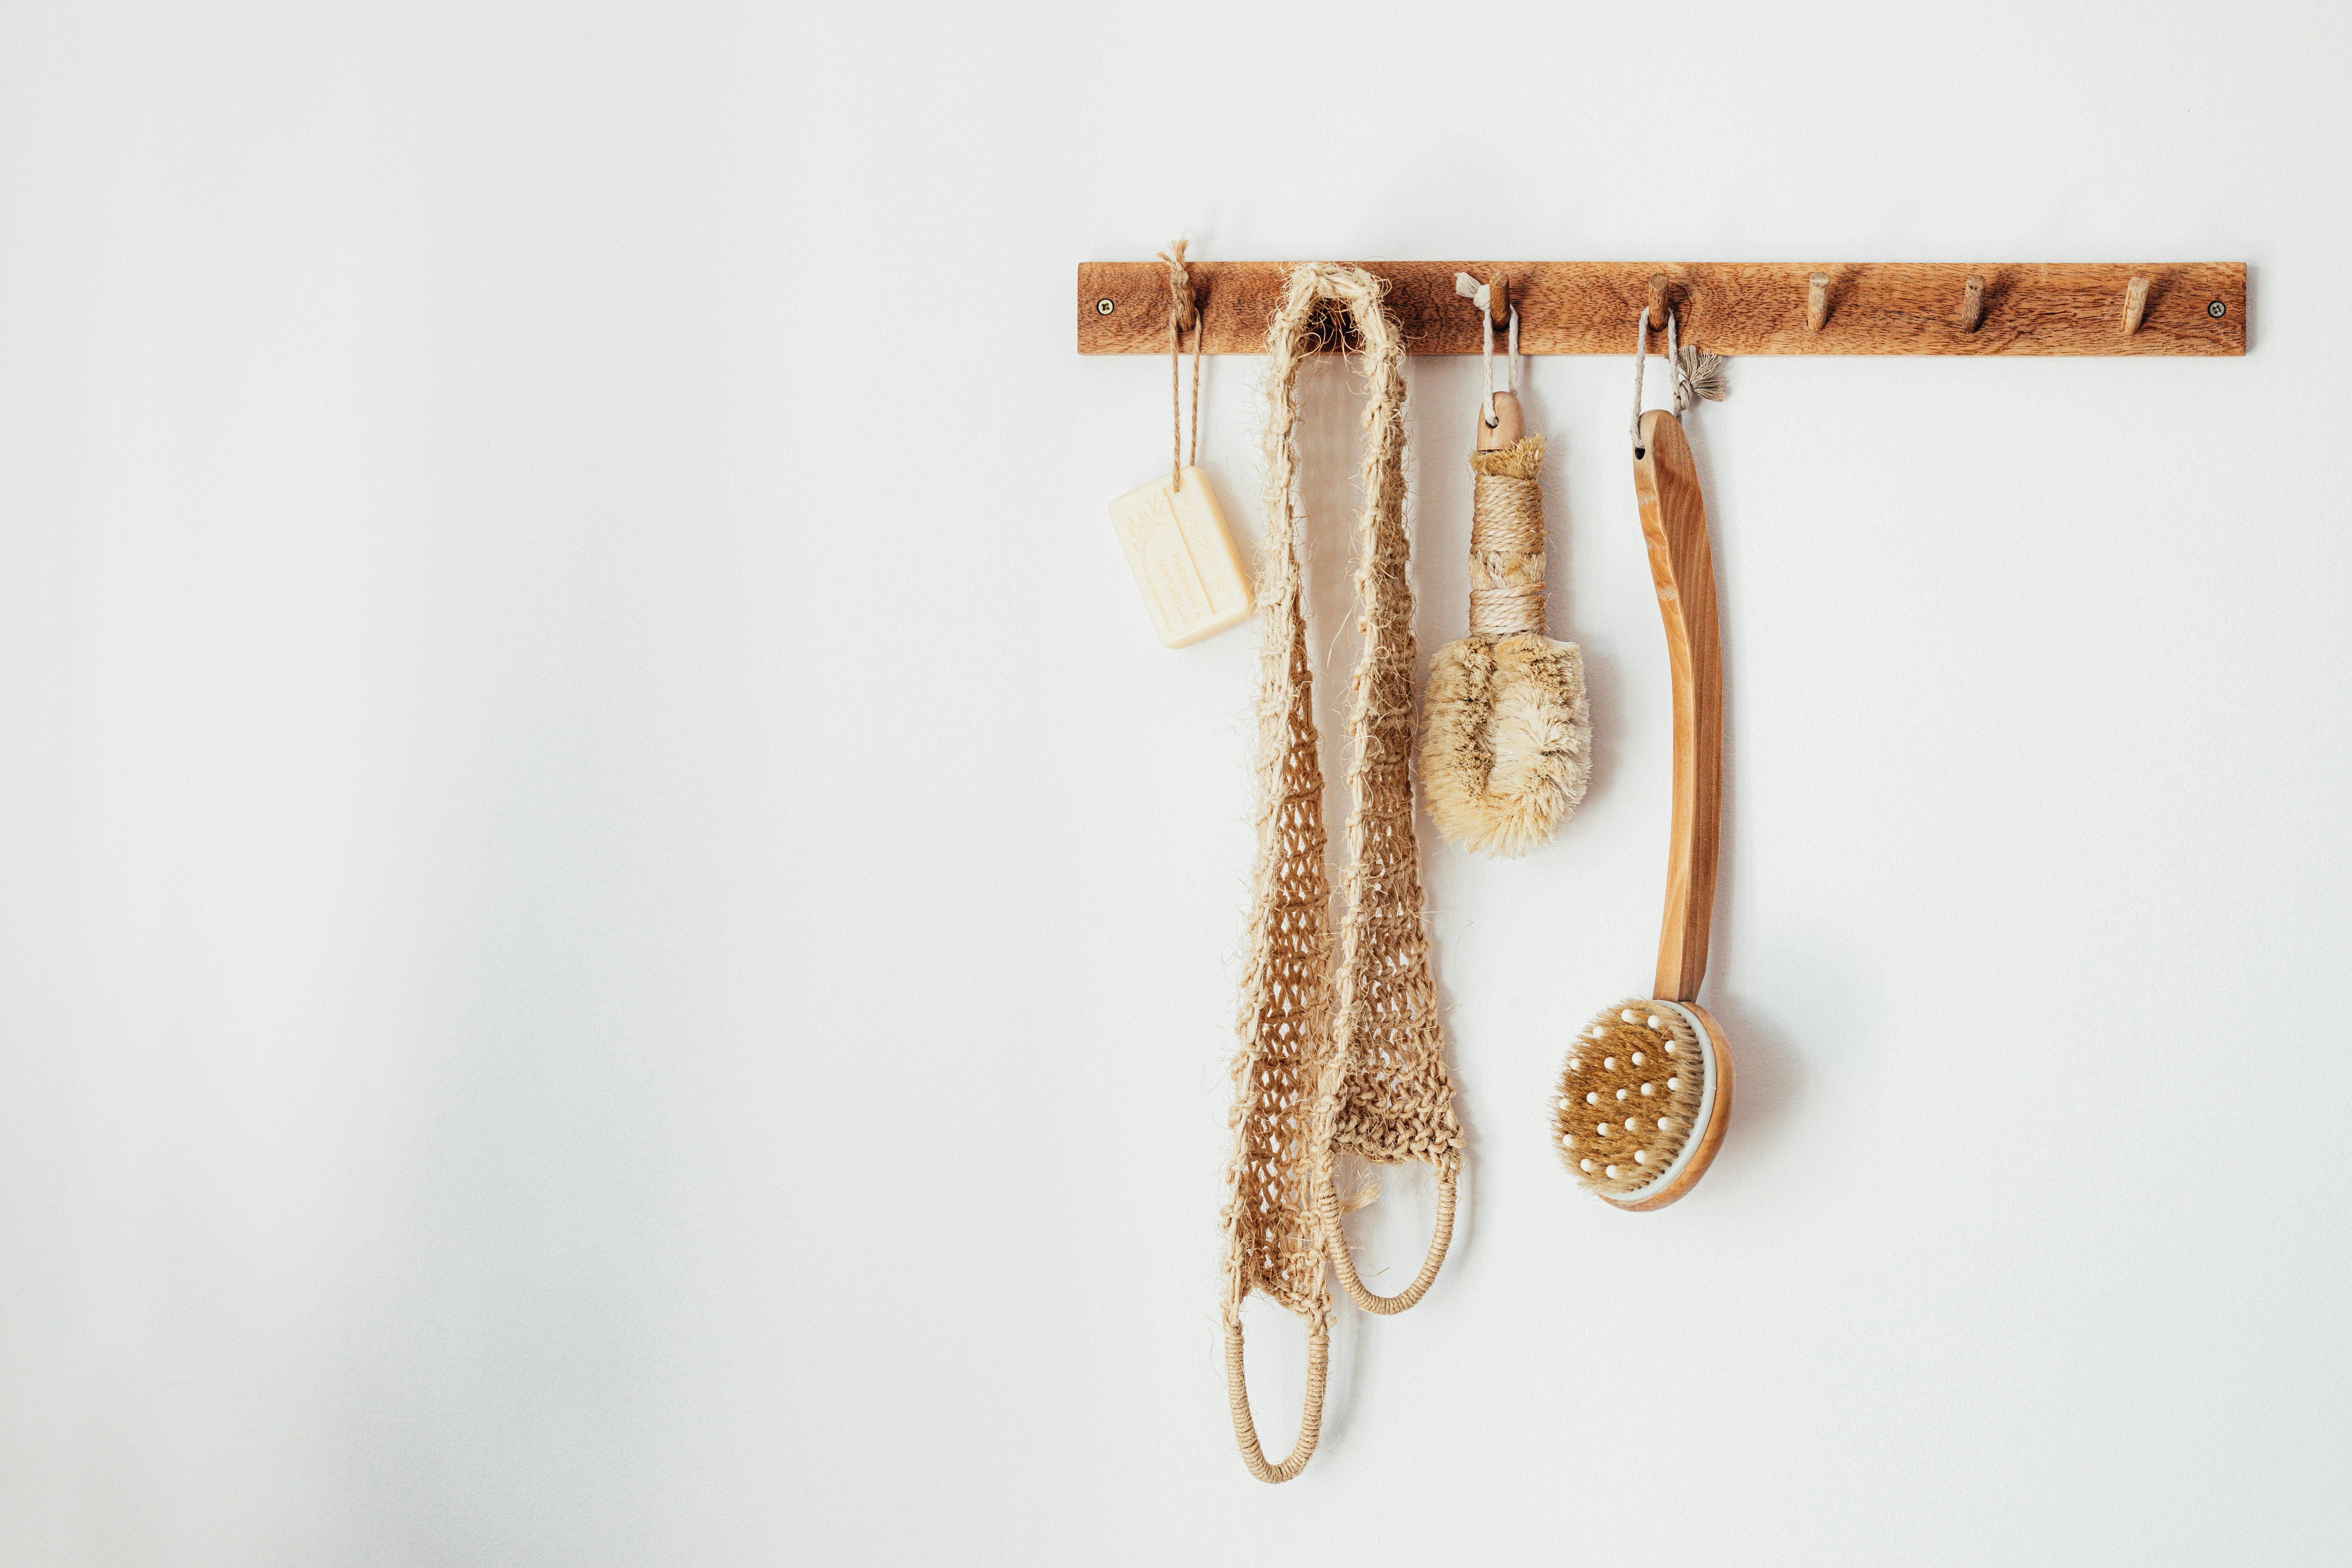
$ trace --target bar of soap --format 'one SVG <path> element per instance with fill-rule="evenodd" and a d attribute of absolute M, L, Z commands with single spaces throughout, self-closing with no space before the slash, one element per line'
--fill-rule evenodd
<path fill-rule="evenodd" d="M 1195 467 L 1186 466 L 1180 489 L 1168 474 L 1110 502 L 1109 513 L 1162 646 L 1182 647 L 1240 623 L 1251 614 L 1254 597 L 1247 575 L 1205 476 Z"/>

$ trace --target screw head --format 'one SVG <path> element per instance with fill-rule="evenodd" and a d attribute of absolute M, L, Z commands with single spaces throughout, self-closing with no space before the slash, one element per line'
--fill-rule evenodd
<path fill-rule="evenodd" d="M 2222 300 L 2215 300 L 2209 304 L 2208 310 L 2209 317 L 2218 319 L 2224 317 L 2227 311 L 2226 304 Z"/>
<path fill-rule="evenodd" d="M 1108 297 L 1097 300 L 1096 310 L 1099 315 L 1108 316 L 1113 313 L 1115 308 L 1113 300 Z"/>

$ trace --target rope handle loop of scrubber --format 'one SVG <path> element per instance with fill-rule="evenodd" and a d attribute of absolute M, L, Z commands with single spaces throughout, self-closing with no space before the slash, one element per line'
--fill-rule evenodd
<path fill-rule="evenodd" d="M 1359 1308 L 1371 1314 L 1386 1316 L 1402 1312 L 1417 1303 L 1437 1278 L 1450 1246 L 1456 1205 L 1456 1173 L 1452 1167 L 1443 1167 L 1438 1173 L 1438 1200 L 1432 1241 L 1419 1274 L 1407 1288 L 1394 1295 L 1384 1297 L 1370 1291 L 1361 1281 L 1341 1226 L 1339 1206 L 1335 1184 L 1328 1168 L 1318 1172 L 1318 1204 L 1325 1232 L 1328 1255 L 1348 1294 Z"/>
<path fill-rule="evenodd" d="M 1486 428 L 1492 431 L 1500 422 L 1495 401 L 1494 367 L 1495 341 L 1491 288 L 1465 272 L 1456 272 L 1455 280 L 1456 294 L 1472 300 L 1480 314 L 1483 331 L 1483 368 L 1482 418 Z M 1509 305 L 1506 393 L 1516 395 L 1519 376 L 1519 311 L 1515 302 Z"/>
<path fill-rule="evenodd" d="M 1318 1441 L 1328 1370 L 1329 1333 L 1328 1321 L 1311 1321 L 1308 1331 L 1309 1352 L 1301 1425 L 1290 1453 L 1279 1466 L 1267 1462 L 1258 1438 L 1250 1406 L 1244 1357 L 1243 1331 L 1236 1306 L 1231 1310 L 1225 1324 L 1225 1356 L 1230 1403 L 1236 1438 L 1246 1467 L 1258 1480 L 1275 1485 L 1294 1479 L 1304 1470 Z"/>

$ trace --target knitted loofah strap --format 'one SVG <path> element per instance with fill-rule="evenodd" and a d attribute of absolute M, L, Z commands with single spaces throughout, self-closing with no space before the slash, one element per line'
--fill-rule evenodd
<path fill-rule="evenodd" d="M 1289 1454 L 1279 1466 L 1268 1464 L 1260 1445 L 1250 1407 L 1244 1367 L 1243 1329 L 1237 1318 L 1227 1321 L 1225 1338 L 1229 1397 L 1236 1437 L 1246 1467 L 1260 1480 L 1275 1485 L 1294 1479 L 1304 1470 L 1318 1442 L 1328 1365 L 1328 1325 L 1319 1321 L 1309 1326 L 1309 1353 L 1301 1427 Z"/>
<path fill-rule="evenodd" d="M 1235 1142 L 1225 1214 L 1229 1376 L 1244 1459 L 1262 1480 L 1289 1479 L 1312 1450 L 1312 1420 L 1289 1460 L 1271 1468 L 1258 1452 L 1239 1373 L 1238 1303 L 1255 1290 L 1303 1315 L 1319 1336 L 1330 1302 L 1326 1268 L 1336 1256 L 1344 1280 L 1356 1279 L 1325 1192 L 1339 1149 L 1378 1162 L 1430 1161 L 1448 1182 L 1444 1226 L 1451 1230 L 1451 1177 L 1461 1150 L 1429 956 L 1414 826 L 1412 777 L 1415 652 L 1404 506 L 1403 337 L 1381 304 L 1381 281 L 1358 268 L 1309 263 L 1296 268 L 1268 330 L 1262 656 L 1258 700 L 1258 850 L 1234 1075 Z M 1343 318 L 1359 345 L 1369 392 L 1355 583 L 1362 654 L 1351 684 L 1349 847 L 1342 924 L 1334 938 L 1311 657 L 1304 622 L 1297 481 L 1299 371 Z M 1349 1284 L 1368 1310 L 1392 1313 L 1418 1300 L 1445 1253 L 1442 1239 L 1414 1289 L 1389 1304 Z M 1310 1380 L 1310 1409 L 1320 1409 L 1320 1370 Z"/>

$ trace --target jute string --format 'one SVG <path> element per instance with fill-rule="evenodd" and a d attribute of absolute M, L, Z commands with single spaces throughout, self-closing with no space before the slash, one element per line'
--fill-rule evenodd
<path fill-rule="evenodd" d="M 1545 630 L 1547 605 L 1543 558 L 1547 544 L 1539 480 L 1483 470 L 1475 474 L 1470 568 L 1470 630 L 1475 634 L 1505 635 Z"/>
<path fill-rule="evenodd" d="M 1302 1471 L 1318 1437 L 1332 1303 L 1326 1281 L 1327 1258 L 1357 1304 L 1375 1314 L 1399 1312 L 1418 1300 L 1436 1276 L 1450 1242 L 1461 1150 L 1423 919 L 1411 779 L 1415 653 L 1404 504 L 1403 343 L 1374 277 L 1357 268 L 1309 263 L 1295 269 L 1268 332 L 1264 635 L 1258 701 L 1258 845 L 1235 1058 L 1223 1310 L 1230 1396 L 1238 1446 L 1252 1474 L 1272 1483 Z M 1362 650 L 1351 688 L 1349 849 L 1335 975 L 1322 778 L 1303 604 L 1297 483 L 1299 373 L 1314 346 L 1313 317 L 1327 302 L 1353 320 L 1370 391 L 1355 584 Z M 1394 1298 L 1365 1289 L 1341 1232 L 1334 1169 L 1343 1151 L 1377 1164 L 1424 1160 L 1436 1169 L 1440 1193 L 1435 1234 L 1418 1277 Z M 1297 1445 L 1279 1466 L 1265 1459 L 1250 1413 L 1242 1355 L 1241 1304 L 1254 1289 L 1305 1319 L 1311 1350 L 1305 1414 Z"/>
<path fill-rule="evenodd" d="M 1169 264 L 1171 298 L 1170 331 L 1171 363 L 1171 489 L 1181 490 L 1184 444 L 1183 440 L 1181 358 L 1181 331 L 1188 327 L 1193 331 L 1191 446 L 1195 465 L 1198 458 L 1198 417 L 1202 347 L 1205 325 L 1198 310 L 1184 258 L 1188 241 L 1180 239 L 1172 243 L 1171 252 L 1159 252 L 1159 258 Z"/>

